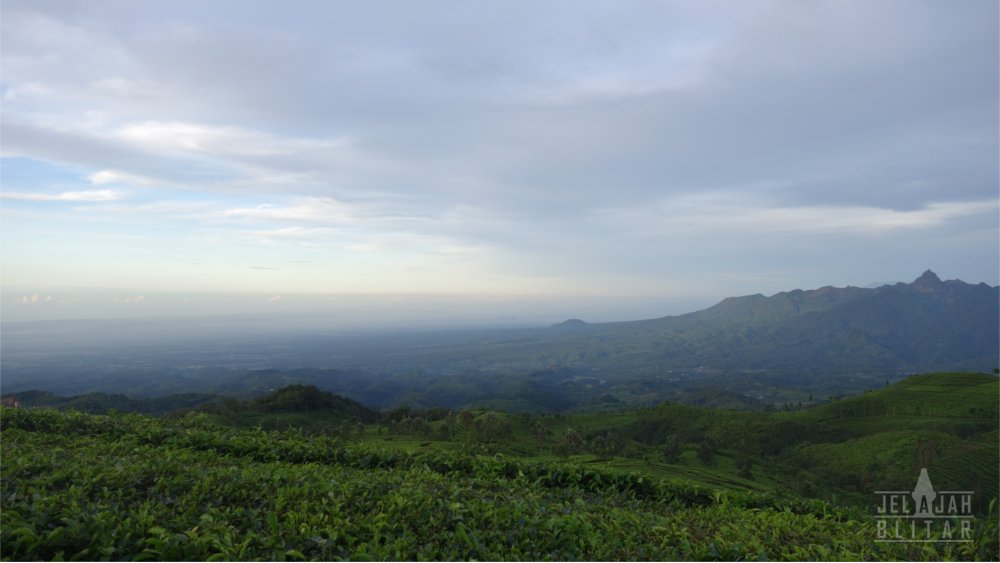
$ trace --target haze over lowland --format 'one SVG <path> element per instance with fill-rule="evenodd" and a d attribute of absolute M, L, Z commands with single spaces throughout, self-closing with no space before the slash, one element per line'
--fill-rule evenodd
<path fill-rule="evenodd" d="M 336 318 L 239 316 L 149 320 L 55 321 L 3 324 L 3 391 L 9 393 L 33 389 L 66 394 L 96 392 L 151 396 L 191 392 L 247 396 L 291 383 L 316 385 L 374 406 L 467 407 L 471 405 L 530 411 L 606 408 L 653 404 L 666 399 L 747 408 L 809 396 L 830 396 L 870 389 L 910 373 L 943 370 L 990 371 L 1000 364 L 1000 287 L 941 279 L 930 269 L 913 281 L 874 288 L 832 287 L 728 298 L 709 308 L 688 314 L 625 322 L 591 323 L 574 318 L 546 327 L 523 328 L 405 329 L 345 328 Z"/>

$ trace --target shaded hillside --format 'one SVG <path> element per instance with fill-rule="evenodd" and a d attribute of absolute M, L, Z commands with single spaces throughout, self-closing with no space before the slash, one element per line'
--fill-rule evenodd
<path fill-rule="evenodd" d="M 636 321 L 590 324 L 575 318 L 543 329 L 497 331 L 459 342 L 443 339 L 436 345 L 400 345 L 387 354 L 368 359 L 364 367 L 387 373 L 414 369 L 436 374 L 475 370 L 492 374 L 548 369 L 571 370 L 605 379 L 757 373 L 773 376 L 876 374 L 887 375 L 934 371 L 990 371 L 1000 364 L 1000 288 L 981 283 L 973 285 L 957 280 L 942 281 L 930 270 L 914 281 L 870 289 L 852 287 L 786 291 L 767 297 L 759 294 L 726 299 L 711 308 L 689 314 Z"/>
<path fill-rule="evenodd" d="M 785 358 L 793 359 L 797 356 L 814 355 L 834 365 L 840 364 L 855 371 L 870 368 L 914 370 L 975 368 L 987 370 L 998 365 L 998 291 L 983 284 L 972 285 L 956 280 L 942 282 L 930 271 L 913 283 L 878 288 L 827 310 L 797 317 L 783 326 L 779 341 L 786 346 Z"/>
<path fill-rule="evenodd" d="M 498 359 L 512 362 L 541 359 L 555 365 L 581 366 L 639 373 L 702 369 L 707 370 L 827 373 L 862 373 L 949 370 L 990 370 L 1000 364 L 999 288 L 983 284 L 973 285 L 957 280 L 942 281 L 929 270 L 911 284 L 898 284 L 871 289 L 826 287 L 809 291 L 795 290 L 768 297 L 761 295 L 729 298 L 708 309 L 686 315 L 631 322 L 578 325 L 569 333 L 560 324 L 530 342 L 512 342 Z"/>

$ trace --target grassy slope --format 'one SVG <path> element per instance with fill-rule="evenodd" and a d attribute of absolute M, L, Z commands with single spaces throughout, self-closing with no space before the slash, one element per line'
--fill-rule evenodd
<path fill-rule="evenodd" d="M 955 373 L 913 376 L 887 388 L 794 414 L 789 417 L 816 426 L 838 429 L 846 439 L 839 442 L 803 445 L 798 449 L 801 453 L 826 462 L 837 473 L 859 475 L 862 481 L 887 487 L 910 487 L 921 467 L 927 467 L 938 488 L 975 489 L 983 503 L 998 495 L 998 402 L 1000 398 L 1000 381 L 996 377 L 982 374 Z"/>
<path fill-rule="evenodd" d="M 620 413 L 587 413 L 538 417 L 508 416 L 514 434 L 501 443 L 485 445 L 487 449 L 534 460 L 567 460 L 613 470 L 638 471 L 656 478 L 669 478 L 715 488 L 764 491 L 783 496 L 836 497 L 859 505 L 870 501 L 874 490 L 912 487 L 921 467 L 928 467 L 937 488 L 976 489 L 981 510 L 998 494 L 998 403 L 1000 379 L 984 374 L 930 374 L 910 377 L 899 383 L 864 395 L 791 413 L 747 413 L 670 404 Z M 431 434 L 372 432 L 369 437 L 384 446 L 409 451 L 477 447 L 475 439 L 440 440 L 438 434 L 443 422 L 430 424 Z M 571 428 L 585 440 L 581 451 L 567 457 L 557 454 L 559 440 Z M 623 447 L 612 456 L 594 450 L 593 437 L 607 433 L 622 436 Z M 682 442 L 680 460 L 668 464 L 662 456 L 663 443 L 670 435 Z M 708 464 L 695 455 L 700 441 L 712 442 L 716 454 Z M 738 468 L 740 457 L 750 457 L 750 478 Z M 541 438 L 533 431 L 537 423 L 549 431 Z"/>
<path fill-rule="evenodd" d="M 440 453 L 408 455 L 364 445 L 346 445 L 326 437 L 217 427 L 199 416 L 176 420 L 160 420 L 131 415 L 98 416 L 38 410 L 0 410 L 4 447 L 4 477 L 0 484 L 3 507 L 0 543 L 3 559 L 318 560 L 354 559 L 705 560 L 778 559 L 801 560 L 995 559 L 998 547 L 988 521 L 978 528 L 973 543 L 957 545 L 877 544 L 865 512 L 814 502 L 781 501 L 770 496 L 716 493 L 636 475 L 594 470 L 572 463 L 535 463 L 506 457 Z"/>

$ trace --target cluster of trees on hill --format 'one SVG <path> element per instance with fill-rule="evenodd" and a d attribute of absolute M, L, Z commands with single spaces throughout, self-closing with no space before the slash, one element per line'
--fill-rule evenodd
<path fill-rule="evenodd" d="M 202 410 L 219 414 L 246 412 L 272 413 L 325 411 L 329 413 L 335 413 L 346 420 L 364 423 L 372 423 L 382 417 L 379 413 L 353 400 L 328 392 L 323 391 L 312 385 L 293 384 L 264 395 L 245 401 L 230 399 L 213 402 L 202 407 Z"/>

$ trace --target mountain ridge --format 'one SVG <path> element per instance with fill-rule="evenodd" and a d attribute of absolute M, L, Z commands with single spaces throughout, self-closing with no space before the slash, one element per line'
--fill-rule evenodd
<path fill-rule="evenodd" d="M 1000 287 L 984 284 L 970 284 L 960 280 L 943 281 L 930 269 L 912 282 L 871 288 L 826 286 L 811 290 L 794 289 L 767 296 L 756 294 L 726 298 L 710 308 L 682 315 L 613 323 L 589 323 L 587 334 L 598 348 L 607 348 L 609 339 L 636 344 L 645 338 L 651 346 L 644 352 L 633 345 L 629 354 L 655 356 L 659 365 L 673 369 L 708 367 L 715 369 L 807 370 L 813 372 L 895 371 L 899 372 L 956 369 L 990 370 L 1000 362 L 998 309 L 1000 305 Z"/>

